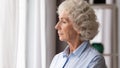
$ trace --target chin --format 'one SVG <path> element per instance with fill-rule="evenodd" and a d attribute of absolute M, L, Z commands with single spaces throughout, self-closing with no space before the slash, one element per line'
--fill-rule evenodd
<path fill-rule="evenodd" d="M 59 38 L 60 41 L 64 41 L 64 39 L 60 37 Z"/>
<path fill-rule="evenodd" d="M 63 39 L 59 38 L 60 41 L 63 41 Z"/>

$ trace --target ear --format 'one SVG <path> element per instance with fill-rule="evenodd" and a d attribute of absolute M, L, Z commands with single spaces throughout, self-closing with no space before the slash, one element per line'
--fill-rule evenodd
<path fill-rule="evenodd" d="M 77 29 L 78 26 L 73 23 L 73 27 L 76 32 L 80 35 L 80 31 L 78 27 Z"/>
<path fill-rule="evenodd" d="M 80 30 L 79 30 L 76 28 L 74 28 L 76 32 L 80 35 Z"/>
<path fill-rule="evenodd" d="M 77 32 L 80 36 L 80 31 L 77 30 Z"/>

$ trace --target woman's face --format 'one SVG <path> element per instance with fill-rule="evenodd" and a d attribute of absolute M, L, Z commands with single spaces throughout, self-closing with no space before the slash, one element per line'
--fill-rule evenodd
<path fill-rule="evenodd" d="M 79 35 L 77 31 L 73 28 L 73 23 L 68 17 L 67 13 L 65 12 L 61 13 L 59 16 L 59 20 L 55 27 L 56 30 L 57 28 L 58 32 L 59 38 L 61 41 L 65 41 L 68 42 L 75 39 L 77 35 L 78 36 Z"/>

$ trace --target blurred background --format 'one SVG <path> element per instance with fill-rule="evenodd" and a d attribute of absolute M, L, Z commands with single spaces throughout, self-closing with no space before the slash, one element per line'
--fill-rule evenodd
<path fill-rule="evenodd" d="M 59 39 L 55 29 L 54 28 L 54 27 L 58 20 L 57 13 L 56 14 L 57 7 L 63 0 L 0 0 L 0 68 L 49 68 L 49 66 L 54 55 L 60 52 L 65 48 L 67 44 L 64 42 L 59 41 Z M 120 6 L 120 0 L 86 0 L 87 2 L 91 4 L 92 8 L 94 9 L 97 16 L 98 20 L 100 24 L 99 32 L 97 36 L 91 41 L 90 41 L 93 46 L 99 50 L 105 58 L 106 63 L 108 68 L 120 68 L 120 64 L 119 66 L 120 60 L 120 34 Z M 101 47 L 102 45 L 102 49 Z"/>

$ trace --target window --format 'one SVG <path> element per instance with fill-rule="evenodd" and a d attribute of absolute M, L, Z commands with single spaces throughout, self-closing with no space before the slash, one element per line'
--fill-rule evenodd
<path fill-rule="evenodd" d="M 117 62 L 118 58 L 117 59 L 118 55 L 117 53 L 118 53 L 117 45 L 118 47 L 117 40 L 117 29 L 116 14 L 116 10 L 114 5 L 95 5 L 93 6 L 92 6 L 95 10 L 99 23 L 100 23 L 100 27 L 98 35 L 92 40 L 92 43 L 96 42 L 101 43 L 103 44 L 104 48 L 104 52 L 103 54 L 105 58 L 106 62 L 108 68 L 118 68 L 118 60 Z"/>

